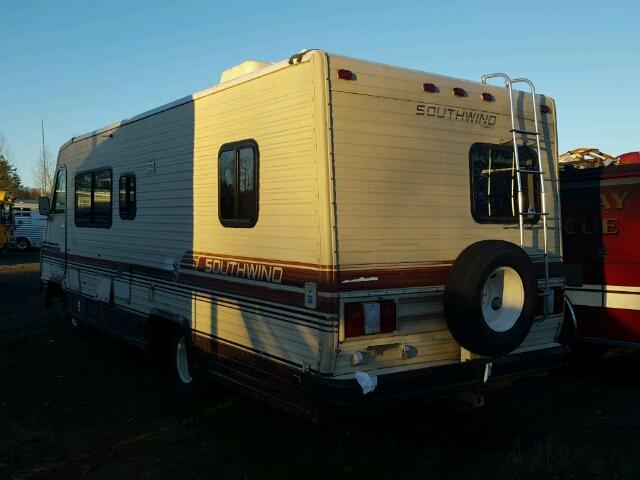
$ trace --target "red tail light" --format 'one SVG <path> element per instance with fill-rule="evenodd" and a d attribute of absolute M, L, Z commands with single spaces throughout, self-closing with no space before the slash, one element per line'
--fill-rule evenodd
<path fill-rule="evenodd" d="M 540 108 L 541 113 L 545 114 L 549 114 L 551 111 L 550 107 L 547 105 L 542 104 L 541 103 Z"/>
<path fill-rule="evenodd" d="M 364 309 L 362 304 L 358 303 L 347 303 L 345 306 L 344 315 L 345 337 L 355 337 L 364 335 Z"/>
<path fill-rule="evenodd" d="M 349 303 L 345 304 L 344 313 L 344 329 L 346 338 L 383 333 L 390 333 L 396 331 L 396 303 L 392 300 L 383 300 L 385 301 L 358 303 Z"/>
<path fill-rule="evenodd" d="M 377 302 L 380 304 L 380 333 L 388 333 L 392 332 L 396 330 L 396 306 L 395 301 L 389 300 Z"/>
<path fill-rule="evenodd" d="M 352 80 L 354 79 L 354 75 L 353 74 L 350 70 L 344 69 L 339 69 L 337 74 L 340 79 L 348 80 Z"/>
<path fill-rule="evenodd" d="M 495 100 L 494 96 L 490 93 L 486 92 L 483 92 L 481 95 L 482 100 L 485 101 L 491 102 Z"/>
<path fill-rule="evenodd" d="M 461 97 L 465 97 L 467 94 L 465 89 L 459 87 L 455 87 L 452 89 L 452 93 L 456 96 Z"/>

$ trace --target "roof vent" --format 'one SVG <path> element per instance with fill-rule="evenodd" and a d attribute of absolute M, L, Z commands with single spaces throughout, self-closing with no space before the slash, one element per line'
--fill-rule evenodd
<path fill-rule="evenodd" d="M 235 66 L 224 71 L 221 75 L 220 79 L 220 83 L 224 83 L 239 77 L 253 72 L 268 66 L 272 64 L 271 63 L 252 60 L 247 60 Z"/>

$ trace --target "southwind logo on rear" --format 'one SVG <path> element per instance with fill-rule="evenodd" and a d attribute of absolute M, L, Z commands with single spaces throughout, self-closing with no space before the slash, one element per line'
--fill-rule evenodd
<path fill-rule="evenodd" d="M 489 128 L 493 128 L 497 121 L 497 116 L 492 113 L 474 110 L 431 104 L 418 104 L 416 107 L 416 115 L 443 119 L 467 123 L 477 124 Z"/>

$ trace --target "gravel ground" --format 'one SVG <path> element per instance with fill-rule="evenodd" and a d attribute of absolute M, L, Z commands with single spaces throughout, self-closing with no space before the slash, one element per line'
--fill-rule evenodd
<path fill-rule="evenodd" d="M 524 381 L 487 394 L 487 406 L 467 412 L 446 401 L 377 412 L 364 417 L 337 420 L 321 426 L 310 424 L 211 384 L 193 399 L 185 399 L 172 392 L 156 369 L 141 354 L 105 336 L 91 334 L 80 337 L 72 333 L 58 310 L 43 310 L 39 286 L 38 253 L 9 252 L 0 258 L 0 478 L 30 479 L 117 478 L 152 479 L 197 478 L 236 479 L 269 478 L 352 478 L 559 479 L 640 479 L 640 355 L 615 352 L 601 361 Z"/>

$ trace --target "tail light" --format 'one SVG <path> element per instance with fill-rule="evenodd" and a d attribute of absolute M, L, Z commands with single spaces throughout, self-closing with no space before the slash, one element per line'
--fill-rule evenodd
<path fill-rule="evenodd" d="M 551 113 L 551 109 L 548 105 L 542 104 L 541 103 L 540 108 L 541 113 L 546 114 L 547 114 Z"/>
<path fill-rule="evenodd" d="M 495 99 L 494 97 L 491 93 L 487 92 L 483 92 L 481 95 L 482 100 L 484 101 L 491 102 L 495 101 Z"/>
<path fill-rule="evenodd" d="M 383 333 L 390 333 L 396 330 L 396 306 L 394 300 L 385 300 L 376 302 L 352 303 L 345 304 L 344 313 L 344 317 L 345 337 L 349 338 L 354 337 Z"/>

